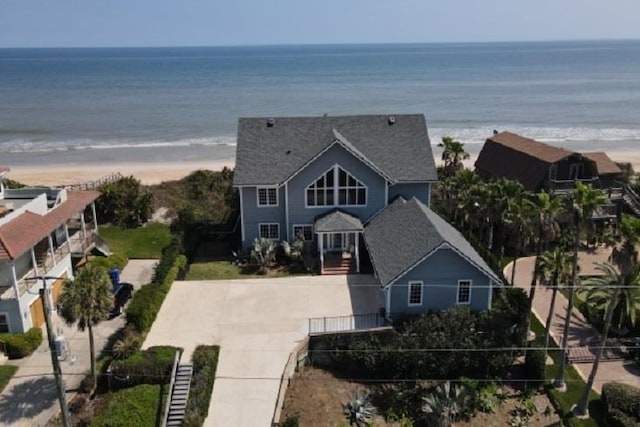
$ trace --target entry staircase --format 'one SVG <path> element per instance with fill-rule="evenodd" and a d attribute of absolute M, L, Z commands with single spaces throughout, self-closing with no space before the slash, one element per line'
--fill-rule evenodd
<path fill-rule="evenodd" d="M 625 203 L 629 208 L 636 216 L 640 216 L 640 197 L 629 185 L 625 185 L 622 198 Z"/>
<path fill-rule="evenodd" d="M 350 254 L 336 253 L 326 253 L 324 256 L 324 262 L 322 274 L 325 275 L 341 275 L 353 273 L 353 259 Z"/>
<path fill-rule="evenodd" d="M 183 425 L 186 409 L 187 400 L 189 392 L 191 379 L 193 372 L 193 364 L 179 364 L 176 371 L 168 404 L 168 409 L 165 426 L 171 427 Z"/>

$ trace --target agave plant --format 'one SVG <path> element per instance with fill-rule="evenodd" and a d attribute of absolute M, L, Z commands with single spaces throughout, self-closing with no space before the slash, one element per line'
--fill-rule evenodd
<path fill-rule="evenodd" d="M 363 426 L 368 425 L 376 414 L 378 410 L 372 405 L 370 393 L 366 391 L 361 394 L 356 390 L 351 400 L 343 404 L 342 403 L 344 415 L 348 418 L 350 425 Z"/>
<path fill-rule="evenodd" d="M 266 268 L 274 261 L 275 257 L 275 247 L 273 241 L 262 237 L 254 239 L 253 247 L 251 251 L 251 257 L 259 264 L 262 271 L 266 271 Z"/>
<path fill-rule="evenodd" d="M 460 419 L 466 415 L 470 398 L 464 386 L 458 385 L 451 386 L 451 382 L 447 381 L 436 387 L 434 392 L 424 397 L 422 410 L 431 421 L 429 425 L 434 425 L 440 427 L 447 427 L 452 426 L 454 422 Z"/>

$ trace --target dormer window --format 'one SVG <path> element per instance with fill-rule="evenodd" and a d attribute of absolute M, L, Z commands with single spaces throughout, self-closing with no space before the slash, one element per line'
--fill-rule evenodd
<path fill-rule="evenodd" d="M 258 206 L 264 207 L 269 206 L 278 206 L 278 189 L 275 187 L 259 187 L 257 190 L 257 198 Z"/>
<path fill-rule="evenodd" d="M 365 206 L 367 202 L 367 189 L 365 185 L 339 166 L 335 165 L 315 181 L 306 188 L 306 204 L 311 207 L 336 206 Z"/>

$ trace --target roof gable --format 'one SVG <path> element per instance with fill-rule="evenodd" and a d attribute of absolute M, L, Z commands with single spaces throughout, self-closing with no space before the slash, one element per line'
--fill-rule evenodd
<path fill-rule="evenodd" d="M 73 216 L 81 211 L 99 196 L 99 192 L 93 191 L 68 191 L 66 201 L 52 209 L 46 215 L 40 215 L 27 211 L 0 227 L 0 260 L 7 260 L 16 259 L 47 236 Z"/>
<path fill-rule="evenodd" d="M 616 163 L 611 160 L 605 152 L 588 152 L 586 153 L 582 153 L 584 157 L 585 157 L 595 162 L 598 174 L 599 175 L 618 174 L 622 174 L 622 170 Z"/>
<path fill-rule="evenodd" d="M 359 218 L 338 209 L 336 209 L 326 214 L 315 220 L 315 231 L 319 233 L 328 232 L 348 232 L 363 231 L 363 226 Z"/>
<path fill-rule="evenodd" d="M 234 186 L 281 184 L 337 141 L 353 154 L 390 181 L 437 181 L 436 169 L 423 115 L 395 115 L 391 121 L 389 115 L 361 116 L 284 117 L 271 120 L 266 118 L 239 118 Z"/>
<path fill-rule="evenodd" d="M 399 197 L 367 224 L 364 235 L 374 268 L 382 286 L 389 286 L 398 278 L 414 267 L 435 251 L 444 246 L 450 247 L 460 254 L 495 281 L 499 280 L 480 256 L 470 244 L 457 230 L 417 199 L 406 200 Z"/>

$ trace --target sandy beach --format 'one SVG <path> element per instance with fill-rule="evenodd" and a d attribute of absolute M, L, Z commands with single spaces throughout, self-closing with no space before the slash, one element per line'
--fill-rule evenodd
<path fill-rule="evenodd" d="M 11 167 L 7 177 L 27 185 L 56 186 L 84 183 L 102 178 L 118 172 L 125 176 L 133 175 L 145 185 L 158 184 L 165 181 L 178 180 L 199 169 L 220 170 L 224 167 L 233 167 L 233 162 L 229 160 L 223 161 L 210 160 L 206 161 L 161 162 L 145 163 L 140 162 L 134 163 L 122 163 L 112 164 L 90 163 L 85 165 L 69 164 L 57 164 L 42 166 L 21 166 Z"/>
<path fill-rule="evenodd" d="M 224 167 L 234 167 L 234 162 L 230 159 L 223 160 L 201 160 L 166 162 L 127 162 L 109 163 L 65 164 L 51 164 L 43 166 L 23 165 L 16 166 L 6 165 L 11 169 L 6 177 L 28 185 L 56 186 L 78 184 L 96 180 L 118 172 L 126 176 L 133 175 L 146 185 L 152 185 L 167 181 L 180 179 L 198 169 L 220 170 Z M 614 150 L 606 152 L 614 161 L 631 163 L 636 171 L 640 173 L 640 150 Z M 463 162 L 467 168 L 473 168 L 482 144 L 471 144 L 466 147 L 471 157 Z M 441 150 L 434 146 L 434 156 L 436 163 L 440 164 Z"/>

